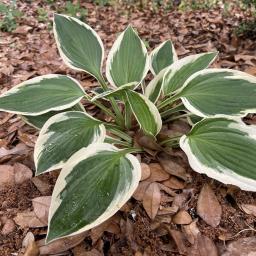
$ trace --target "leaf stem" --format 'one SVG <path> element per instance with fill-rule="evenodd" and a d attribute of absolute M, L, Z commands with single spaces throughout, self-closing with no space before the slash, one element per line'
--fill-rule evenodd
<path fill-rule="evenodd" d="M 182 136 L 177 136 L 169 138 L 165 140 L 164 140 L 158 144 L 162 146 L 166 144 L 169 144 L 174 145 L 172 144 L 176 145 L 179 140 L 181 137 Z"/>
<path fill-rule="evenodd" d="M 131 129 L 132 123 L 131 125 L 132 117 L 132 112 L 128 102 L 126 100 L 125 105 L 125 125 L 127 129 L 127 130 Z"/>
<path fill-rule="evenodd" d="M 108 131 L 113 134 L 121 138 L 131 144 L 132 144 L 132 137 L 131 137 L 126 133 L 112 126 L 107 124 L 106 126 Z"/>
<path fill-rule="evenodd" d="M 105 140 L 106 143 L 108 143 L 120 145 L 127 147 L 128 147 L 128 148 L 132 146 L 131 144 L 125 141 L 122 141 L 111 137 L 107 137 Z"/>
<path fill-rule="evenodd" d="M 164 121 L 164 123 L 165 123 L 176 120 L 181 118 L 186 117 L 193 115 L 192 113 L 188 113 L 179 115 L 175 116 L 172 116 Z"/>
<path fill-rule="evenodd" d="M 121 151 L 123 154 L 132 153 L 140 153 L 144 151 L 142 148 L 129 148 L 125 149 L 121 150 Z"/>
<path fill-rule="evenodd" d="M 158 108 L 159 110 L 172 103 L 180 98 L 180 96 L 181 95 L 178 94 L 174 95 L 161 102 L 158 106 Z"/>
<path fill-rule="evenodd" d="M 118 106 L 118 104 L 115 100 L 114 97 L 109 97 L 110 102 L 115 113 L 116 114 L 116 118 L 115 119 L 118 124 L 123 127 L 125 126 L 125 123 L 124 118 L 121 111 L 120 110 Z M 108 87 L 102 75 L 98 78 L 98 80 L 102 87 L 105 91 L 108 90 Z"/>
<path fill-rule="evenodd" d="M 160 113 L 162 118 L 164 118 L 170 116 L 172 114 L 182 111 L 186 111 L 186 109 L 183 104 L 184 103 L 181 103 L 172 108 Z"/>

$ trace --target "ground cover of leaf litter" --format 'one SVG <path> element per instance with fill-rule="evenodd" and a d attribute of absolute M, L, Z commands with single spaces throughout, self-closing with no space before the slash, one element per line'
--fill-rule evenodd
<path fill-rule="evenodd" d="M 114 217 L 90 231 L 72 238 L 60 240 L 48 245 L 44 245 L 44 240 L 47 229 L 47 217 L 51 193 L 58 175 L 58 171 L 34 177 L 33 148 L 38 132 L 27 125 L 16 115 L 0 112 L 0 256 L 19 255 L 33 256 L 38 255 L 73 255 L 77 256 L 124 255 L 146 256 L 151 255 L 221 255 L 225 256 L 256 255 L 256 194 L 242 191 L 231 186 L 226 186 L 203 175 L 198 174 L 190 169 L 185 156 L 180 150 L 170 150 L 168 155 L 163 153 L 156 155 L 152 148 L 145 154 L 141 155 L 142 167 L 142 181 L 133 197 Z M 170 39 L 174 42 L 179 58 L 190 54 L 218 50 L 220 55 L 213 67 L 232 68 L 256 75 L 256 42 L 247 38 L 238 38 L 232 31 L 248 14 L 235 7 L 226 14 L 221 6 L 213 9 L 183 12 L 175 10 L 165 11 L 160 8 L 154 11 L 149 5 L 142 10 L 135 6 L 97 6 L 92 3 L 83 3 L 88 12 L 86 20 L 100 35 L 109 50 L 118 32 L 122 31 L 131 22 L 151 49 L 166 39 Z M 45 9 L 51 19 L 54 11 L 62 9 L 64 3 L 56 1 L 52 6 L 44 1 L 34 1 L 30 3 L 21 1 L 18 6 L 24 14 L 20 20 L 17 29 L 10 33 L 1 33 L 0 42 L 0 92 L 2 93 L 13 86 L 32 77 L 51 73 L 68 74 L 78 79 L 86 89 L 96 87 L 97 83 L 85 74 L 73 71 L 65 66 L 58 55 L 54 41 L 50 22 L 45 21 L 39 22 L 37 10 L 39 6 Z M 180 130 L 186 131 L 190 128 L 182 121 L 175 121 L 163 127 L 169 132 Z M 97 117 L 104 118 L 98 109 L 84 102 L 87 111 Z M 250 116 L 246 122 L 256 124 L 256 117 Z"/>

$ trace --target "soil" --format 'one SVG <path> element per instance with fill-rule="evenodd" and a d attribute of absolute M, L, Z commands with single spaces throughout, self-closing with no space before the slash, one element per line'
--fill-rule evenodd
<path fill-rule="evenodd" d="M 174 41 L 179 57 L 208 50 L 220 50 L 220 56 L 214 67 L 225 67 L 254 72 L 256 63 L 255 54 L 255 43 L 249 39 L 235 37 L 233 30 L 240 20 L 248 16 L 248 13 L 236 8 L 231 9 L 229 14 L 225 15 L 222 8 L 207 10 L 190 11 L 186 13 L 178 11 L 154 10 L 149 6 L 142 10 L 135 6 L 129 7 L 121 6 L 120 9 L 110 6 L 99 7 L 92 3 L 84 3 L 83 6 L 87 8 L 88 12 L 87 22 L 99 32 L 105 44 L 109 48 L 114 40 L 116 33 L 121 31 L 130 21 L 137 28 L 142 38 L 146 40 L 151 48 L 163 41 L 170 38 Z M 57 1 L 55 7 L 45 4 L 43 0 L 31 3 L 20 1 L 19 8 L 27 15 L 19 22 L 20 30 L 12 33 L 4 33 L 5 40 L 0 44 L 1 51 L 0 60 L 5 65 L 5 69 L 0 69 L 0 76 L 1 92 L 22 81 L 37 75 L 52 73 L 67 73 L 79 79 L 85 88 L 97 86 L 96 82 L 86 75 L 72 71 L 63 65 L 58 56 L 51 32 L 48 28 L 48 21 L 38 22 L 37 5 L 44 7 L 51 17 L 56 8 L 63 8 L 63 2 Z M 256 193 L 245 192 L 233 187 L 226 186 L 205 176 L 192 171 L 185 160 L 182 160 L 188 174 L 191 178 L 182 189 L 175 190 L 176 194 L 189 193 L 189 197 L 184 201 L 184 208 L 190 215 L 201 233 L 211 239 L 220 251 L 225 245 L 227 241 L 233 241 L 243 237 L 251 237 L 255 235 L 256 220 L 254 216 L 245 213 L 240 207 L 241 203 L 256 205 Z M 171 236 L 161 225 L 167 225 L 170 229 L 182 231 L 182 226 L 168 222 L 151 220 L 144 209 L 142 203 L 132 198 L 127 204 L 128 210 L 119 212 L 120 224 L 120 232 L 116 234 L 108 231 L 104 232 L 94 244 L 90 234 L 85 238 L 83 245 L 86 250 L 96 249 L 105 255 L 181 255 L 177 246 Z M 48 184 L 50 189 L 44 193 L 40 192 L 30 179 L 22 184 L 8 187 L 0 191 L 0 218 L 5 217 L 12 219 L 20 212 L 33 209 L 31 199 L 41 196 L 50 195 L 57 177 L 56 173 L 41 175 L 42 179 Z M 37 136 L 38 132 L 24 124 L 19 118 L 13 116 L 8 120 L 0 125 L 0 146 L 9 149 L 13 149 L 20 143 L 25 144 L 28 148 L 24 154 L 11 154 L 0 157 L 0 164 L 12 164 L 18 161 L 25 164 L 34 170 L 31 154 L 33 147 L 33 136 Z M 198 196 L 204 184 L 210 184 L 222 208 L 222 214 L 220 224 L 214 228 L 206 223 L 197 213 Z M 0 256 L 7 256 L 20 251 L 24 237 L 30 230 L 34 235 L 37 241 L 45 236 L 46 228 L 22 228 L 16 225 L 15 230 L 7 235 L 0 234 Z M 157 161 L 150 155 L 142 156 L 142 162 Z M 92 108 L 90 112 L 99 113 Z M 2 115 L 0 122 L 7 116 Z M 67 255 L 73 255 L 70 249 Z M 28 135 L 25 140 L 21 135 Z M 29 27 L 27 33 L 24 25 Z M 188 248 L 190 244 L 186 241 Z"/>

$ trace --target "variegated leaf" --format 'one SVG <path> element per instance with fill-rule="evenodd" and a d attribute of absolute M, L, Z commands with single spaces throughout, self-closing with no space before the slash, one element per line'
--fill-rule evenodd
<path fill-rule="evenodd" d="M 186 108 L 193 113 L 202 117 L 223 115 L 232 116 L 244 116 L 248 113 L 252 113 L 256 112 L 256 77 L 240 71 L 228 69 L 207 69 L 196 73 L 187 80 L 178 95 L 182 100 Z"/>
<path fill-rule="evenodd" d="M 61 237 L 78 234 L 97 226 L 115 214 L 129 199 L 137 188 L 141 175 L 141 169 L 139 161 L 132 155 L 124 152 L 109 144 L 103 143 L 96 143 L 86 148 L 82 149 L 73 155 L 63 168 L 57 181 L 53 192 L 49 218 L 49 225 L 47 239 L 47 243 Z"/>
<path fill-rule="evenodd" d="M 178 58 L 173 45 L 171 41 L 169 40 L 167 40 L 154 49 L 150 55 L 150 69 L 153 74 L 156 75 L 162 70 L 173 63 L 178 60 Z"/>
<path fill-rule="evenodd" d="M 62 58 L 66 65 L 76 70 L 85 71 L 89 73 L 98 79 L 102 78 L 101 71 L 104 55 L 104 49 L 103 44 L 100 38 L 94 30 L 88 25 L 80 21 L 79 19 L 65 15 L 55 14 L 54 17 L 54 33 L 59 52 Z"/>
<path fill-rule="evenodd" d="M 175 92 L 182 87 L 187 79 L 196 72 L 206 68 L 214 61 L 217 55 L 217 52 L 207 52 L 209 53 L 205 53 L 188 56 L 175 62 L 170 66 L 168 68 L 166 72 L 165 73 L 163 80 L 163 91 L 164 95 L 168 95 L 173 93 Z"/>
<path fill-rule="evenodd" d="M 238 186 L 242 189 L 256 192 L 256 126 L 248 126 L 238 120 L 223 118 L 210 118 L 204 119 L 195 125 L 189 134 L 182 136 L 180 140 L 180 146 L 187 155 L 190 165 L 194 170 L 200 173 L 204 173 L 210 177 L 226 184 L 230 184 Z"/>
<path fill-rule="evenodd" d="M 78 82 L 74 79 L 70 77 L 63 75 L 57 75 L 51 74 L 49 75 L 45 75 L 33 78 L 18 85 L 14 87 L 0 96 L 0 111 L 7 111 L 13 113 L 25 115 L 29 115 L 34 116 L 43 114 L 53 110 L 58 111 L 74 106 L 76 104 L 84 97 L 85 93 L 83 89 Z"/>
<path fill-rule="evenodd" d="M 141 128 L 146 134 L 154 136 L 158 134 L 161 129 L 162 125 L 162 120 L 157 108 L 156 107 L 149 99 L 142 95 L 136 92 L 132 91 L 126 91 L 126 95 L 132 111 L 136 118 Z"/>
<path fill-rule="evenodd" d="M 126 30 L 119 35 L 113 46 L 110 51 L 107 59 L 106 68 L 106 75 L 108 80 L 112 86 L 117 87 L 133 82 L 140 84 L 146 75 L 149 69 L 148 64 L 148 59 L 147 50 L 144 44 L 132 27 L 128 26 Z"/>
<path fill-rule="evenodd" d="M 105 127 L 101 122 L 83 112 L 72 111 L 70 112 L 66 112 L 60 113 L 50 118 L 45 124 L 41 130 L 35 146 L 34 157 L 37 175 L 49 171 L 62 168 L 65 162 L 76 152 L 82 148 L 96 142 L 103 142 L 105 138 Z"/>

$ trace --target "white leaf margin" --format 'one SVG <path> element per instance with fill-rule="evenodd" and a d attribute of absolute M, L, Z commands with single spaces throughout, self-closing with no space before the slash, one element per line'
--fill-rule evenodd
<path fill-rule="evenodd" d="M 159 72 L 150 82 L 147 86 L 145 90 L 145 91 L 144 95 L 148 98 L 150 99 L 151 95 L 153 94 L 158 83 L 161 79 L 163 79 L 165 73 L 168 67 L 164 69 Z M 159 91 L 157 97 L 153 102 L 154 103 L 158 101 L 156 100 L 158 100 L 160 96 L 162 91 L 163 81 L 162 82 L 161 89 Z"/>
<path fill-rule="evenodd" d="M 60 42 L 58 38 L 58 33 L 57 33 L 55 20 L 53 18 L 53 32 L 56 44 L 60 55 L 64 63 L 69 67 L 75 70 L 80 71 L 86 72 L 91 75 L 97 79 L 98 79 L 95 75 L 91 73 L 86 70 L 79 68 L 75 67 L 72 63 L 73 63 L 72 60 L 69 59 L 62 50 Z M 96 38 L 97 39 L 102 50 L 101 69 L 102 72 L 104 57 L 105 52 L 103 43 L 101 39 L 94 29 L 92 28 L 87 24 L 83 22 L 78 19 L 67 15 L 54 13 L 54 15 L 62 16 L 68 20 L 70 20 L 74 21 L 83 27 L 87 28 L 86 29 L 91 31 L 92 33 Z"/>
<path fill-rule="evenodd" d="M 209 177 L 219 181 L 225 184 L 229 184 L 237 186 L 243 190 L 249 191 L 256 192 L 256 180 L 251 179 L 240 175 L 229 169 L 218 166 L 219 170 L 214 169 L 207 166 L 200 162 L 196 156 L 193 153 L 189 145 L 188 138 L 185 134 L 180 139 L 179 143 L 182 150 L 184 151 L 188 158 L 189 164 L 192 168 L 195 171 L 202 174 L 206 174 Z M 233 123 L 228 127 L 239 130 L 247 134 L 248 137 L 256 141 L 256 125 L 252 126 L 249 126 L 243 123 L 241 119 L 236 118 L 232 118 L 224 117 L 228 120 L 235 121 L 237 124 Z M 196 124 L 198 124 L 204 120 L 204 119 Z M 209 119 L 214 119 L 212 118 L 206 118 Z"/>
<path fill-rule="evenodd" d="M 228 72 L 233 75 L 225 77 L 231 79 L 242 79 L 255 84 L 255 91 L 256 89 L 256 77 L 253 76 L 247 73 L 241 71 L 230 69 L 212 68 L 210 69 L 205 69 L 197 72 L 188 78 L 180 90 L 179 94 L 183 95 L 182 94 L 182 91 L 192 80 L 198 76 L 206 74 L 224 72 Z M 236 117 L 245 117 L 247 114 L 256 112 L 256 108 L 254 109 L 247 109 L 238 113 L 233 115 L 217 114 L 213 115 L 209 115 L 199 110 L 189 103 L 185 96 L 183 98 L 181 95 L 181 99 L 186 108 L 191 112 L 196 115 L 202 117 L 231 117 L 229 116 Z"/>
<path fill-rule="evenodd" d="M 40 155 L 42 151 L 44 148 L 45 143 L 47 142 L 49 138 L 49 137 L 53 134 L 48 132 L 50 126 L 53 124 L 63 121 L 68 120 L 67 113 L 76 112 L 78 112 L 93 120 L 98 121 L 98 120 L 94 118 L 85 112 L 75 111 L 67 111 L 69 112 L 65 112 L 59 113 L 49 118 L 40 131 L 35 145 L 34 152 L 34 161 L 36 169 L 36 175 L 38 175 L 58 169 L 62 168 L 65 164 L 64 160 L 50 167 L 50 168 L 39 174 L 37 174 L 38 164 L 39 158 L 40 160 Z M 94 138 L 96 143 L 97 142 L 104 142 L 106 135 L 106 130 L 104 125 L 100 123 L 99 127 L 101 132 L 101 136 L 97 137 Z"/>
<path fill-rule="evenodd" d="M 134 93 L 141 97 L 147 106 L 149 110 L 152 114 L 155 120 L 155 121 L 157 128 L 157 133 L 155 134 L 150 133 L 152 132 L 147 132 L 149 133 L 153 135 L 153 136 L 157 135 L 160 131 L 162 127 L 162 119 L 160 114 L 157 108 L 148 98 L 141 94 L 133 91 L 132 93 Z M 128 96 L 127 94 L 127 99 L 131 108 L 132 111 L 138 122 L 140 126 L 140 128 L 142 128 L 141 124 L 138 120 L 138 115 L 136 115 L 136 110 L 135 112 L 131 102 L 130 101 Z"/>
<path fill-rule="evenodd" d="M 113 80 L 110 72 L 114 56 L 119 50 L 125 33 L 128 29 L 132 29 L 135 34 L 136 34 L 140 41 L 144 55 L 146 56 L 146 60 L 144 70 L 141 81 L 131 81 L 137 83 L 137 86 L 133 89 L 136 89 L 141 83 L 146 76 L 148 72 L 150 64 L 150 60 L 148 54 L 147 49 L 143 42 L 138 35 L 131 25 L 128 25 L 127 27 L 117 38 L 109 52 L 106 62 L 106 75 L 107 79 L 112 87 L 116 88 L 119 86 L 116 86 Z M 134 56 L 135 58 L 137 57 L 135 56 Z"/>
<path fill-rule="evenodd" d="M 150 53 L 149 57 L 150 61 L 149 64 L 149 68 L 153 75 L 155 76 L 156 74 L 153 68 L 152 64 L 152 60 L 153 58 L 159 51 L 167 42 L 170 42 L 172 46 L 173 59 L 173 63 L 177 61 L 178 59 L 178 57 L 175 49 L 173 44 L 171 40 L 167 40 L 163 42 L 159 45 Z M 160 70 L 159 74 L 161 72 Z"/>
<path fill-rule="evenodd" d="M 163 91 L 164 95 L 168 95 L 168 93 L 165 88 L 167 87 L 165 85 L 166 81 L 166 77 L 170 71 L 172 73 L 169 77 L 170 80 L 176 73 L 178 71 L 185 65 L 195 62 L 196 60 L 205 55 L 210 54 L 216 53 L 216 55 L 208 65 L 206 68 L 210 66 L 215 60 L 217 58 L 218 52 L 206 52 L 204 53 L 196 54 L 187 56 L 183 58 L 178 60 L 169 66 L 168 67 L 164 75 L 163 80 Z M 181 90 L 184 86 L 184 84 L 182 87 L 171 93 L 176 93 Z"/>
<path fill-rule="evenodd" d="M 50 229 L 50 221 L 54 214 L 56 212 L 62 201 L 58 196 L 65 187 L 67 183 L 65 179 L 71 172 L 76 165 L 81 161 L 86 159 L 100 152 L 104 151 L 108 151 L 117 152 L 121 150 L 110 144 L 104 143 L 95 143 L 90 145 L 86 148 L 81 149 L 72 156 L 66 163 L 61 172 L 59 176 L 53 191 L 51 205 L 49 211 L 48 223 L 49 223 L 48 229 L 48 233 Z M 129 153 L 124 156 L 129 160 L 133 167 L 132 171 L 133 175 L 133 179 L 130 188 L 122 199 L 120 194 L 113 200 L 104 213 L 100 216 L 93 222 L 73 233 L 62 237 L 67 237 L 79 234 L 99 225 L 114 215 L 132 196 L 137 187 L 138 187 L 141 176 L 141 167 L 139 162 L 137 158 Z M 60 239 L 58 238 L 51 240 L 51 242 Z"/>
<path fill-rule="evenodd" d="M 45 79 L 58 78 L 64 77 L 69 79 L 76 83 L 81 90 L 85 94 L 84 88 L 82 87 L 78 81 L 71 77 L 66 75 L 52 74 L 48 74 L 46 75 L 38 76 L 36 77 L 23 82 L 15 86 L 9 90 L 4 93 L 0 95 L 0 98 L 14 94 L 19 91 L 19 88 L 24 86 L 28 86 L 39 82 Z M 57 107 L 53 107 L 46 110 L 32 113 L 31 112 L 15 111 L 11 110 L 3 109 L 0 108 L 0 111 L 6 111 L 10 113 L 20 114 L 22 115 L 37 116 L 52 111 L 60 111 L 71 107 L 80 102 L 80 100 L 85 96 L 81 96 L 77 100 L 70 102 L 72 103 L 67 104 Z"/>

